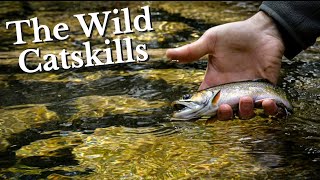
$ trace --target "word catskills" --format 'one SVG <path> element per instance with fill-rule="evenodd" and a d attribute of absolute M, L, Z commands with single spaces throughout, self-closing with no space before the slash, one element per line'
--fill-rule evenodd
<path fill-rule="evenodd" d="M 19 57 L 19 67 L 25 72 L 30 73 L 63 69 L 97 66 L 113 64 L 146 61 L 150 58 L 149 57 L 146 44 L 138 44 L 133 50 L 132 43 L 132 39 L 128 37 L 122 39 L 118 38 L 113 40 L 105 39 L 104 43 L 109 47 L 114 42 L 116 54 L 116 59 L 112 55 L 113 49 L 109 48 L 101 49 L 92 49 L 90 41 L 87 41 L 82 43 L 85 49 L 84 52 L 78 51 L 69 52 L 65 49 L 62 49 L 58 56 L 51 54 L 46 54 L 42 56 L 40 48 L 32 49 L 27 49 L 22 52 Z M 77 18 L 84 33 L 87 38 L 90 40 L 94 29 L 96 29 L 101 37 L 105 37 L 108 26 L 114 26 L 113 34 L 117 35 L 133 33 L 136 31 L 142 32 L 153 31 L 149 6 L 141 7 L 143 13 L 134 17 L 133 22 L 130 17 L 130 12 L 129 8 L 118 9 L 114 9 L 111 11 L 97 12 L 85 14 L 77 14 L 72 17 Z M 29 26 L 26 28 L 33 28 L 34 36 L 32 43 L 44 43 L 58 40 L 61 41 L 66 40 L 70 37 L 68 33 L 62 33 L 65 35 L 61 35 L 62 32 L 69 32 L 70 30 L 69 26 L 64 23 L 57 23 L 52 30 L 47 25 L 40 25 L 38 18 L 36 17 L 29 20 L 22 20 L 6 22 L 6 28 L 15 27 L 17 40 L 13 45 L 18 45 L 27 44 L 28 42 L 24 41 L 22 29 L 23 26 Z M 42 58 L 46 63 L 39 63 L 37 67 L 32 69 L 28 68 L 27 63 L 28 55 L 32 54 Z M 126 49 L 127 58 L 123 58 L 123 52 Z M 116 18 L 109 19 L 110 14 L 116 15 Z M 44 38 L 39 37 L 42 30 L 44 33 Z M 121 22 L 124 21 L 125 26 L 121 28 Z M 101 55 L 103 58 L 99 60 L 98 55 Z M 90 20 L 87 24 L 85 19 Z M 136 51 L 135 56 L 133 51 Z"/>

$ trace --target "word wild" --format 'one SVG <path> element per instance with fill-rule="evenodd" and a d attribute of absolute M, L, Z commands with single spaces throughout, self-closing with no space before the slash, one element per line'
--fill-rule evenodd
<path fill-rule="evenodd" d="M 82 51 L 78 51 L 68 52 L 65 48 L 60 52 L 58 57 L 53 54 L 46 54 L 42 56 L 40 48 L 32 49 L 27 49 L 22 52 L 19 57 L 19 67 L 25 72 L 30 73 L 63 69 L 97 66 L 124 63 L 147 61 L 149 57 L 146 44 L 138 44 L 133 51 L 132 38 L 126 37 L 127 38 L 120 39 L 120 38 L 111 40 L 107 39 L 104 41 L 107 46 L 113 44 L 114 42 L 116 54 L 116 61 L 112 55 L 112 47 L 103 49 L 92 49 L 90 41 L 83 42 L 82 44 L 85 48 L 84 54 Z M 124 8 L 120 10 L 116 9 L 112 11 L 97 12 L 85 14 L 80 14 L 72 15 L 78 20 L 83 31 L 86 37 L 90 39 L 95 27 L 101 37 L 105 37 L 107 29 L 111 23 L 114 27 L 113 35 L 117 35 L 133 33 L 136 31 L 142 32 L 153 31 L 149 6 L 145 6 L 140 8 L 143 10 L 143 14 L 136 16 L 132 23 L 130 16 L 130 12 L 129 8 Z M 68 33 L 63 33 L 66 35 L 61 35 L 62 32 L 69 32 L 70 30 L 68 25 L 64 23 L 59 23 L 54 26 L 52 35 L 50 28 L 45 25 L 40 25 L 39 19 L 36 17 L 29 20 L 22 20 L 6 22 L 6 30 L 12 25 L 15 25 L 17 39 L 14 45 L 28 44 L 23 38 L 22 25 L 26 25 L 30 28 L 33 28 L 34 36 L 32 43 L 40 43 L 51 42 L 55 40 L 61 41 L 66 40 L 70 37 Z M 45 63 L 39 63 L 37 67 L 33 69 L 27 68 L 27 58 L 31 53 L 38 57 L 42 57 Z M 121 28 L 121 14 L 124 18 L 124 29 Z M 112 14 L 120 16 L 111 19 L 112 21 L 109 20 L 109 15 Z M 124 59 L 123 54 L 124 46 L 126 50 L 127 58 Z M 39 36 L 42 29 L 45 35 L 43 39 Z M 86 18 L 91 18 L 88 25 L 85 20 Z M 103 59 L 97 58 L 101 53 Z M 134 51 L 138 54 L 134 57 Z M 140 26 L 144 23 L 144 27 Z M 59 63 L 59 58 L 62 63 Z M 104 18 L 98 18 L 99 16 Z"/>

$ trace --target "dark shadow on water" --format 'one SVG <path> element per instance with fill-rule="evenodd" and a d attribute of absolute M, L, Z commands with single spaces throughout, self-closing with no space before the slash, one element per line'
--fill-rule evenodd
<path fill-rule="evenodd" d="M 72 149 L 74 148 L 67 147 L 65 148 L 56 150 L 57 155 L 53 156 L 33 156 L 20 159 L 19 162 L 20 164 L 25 165 L 31 167 L 37 167 L 42 169 L 47 168 L 49 168 L 59 166 L 74 166 L 78 164 L 78 162 L 73 158 L 75 158 L 73 154 L 72 153 Z"/>
<path fill-rule="evenodd" d="M 88 175 L 93 172 L 93 170 L 88 168 L 84 171 L 71 171 L 55 170 L 49 171 L 51 170 L 45 171 L 43 171 L 39 174 L 29 174 L 23 175 L 18 173 L 8 172 L 3 172 L 1 177 L 0 178 L 6 179 L 11 178 L 21 179 L 25 180 L 38 179 L 45 179 L 50 175 L 55 174 L 63 176 L 63 178 L 67 178 L 71 178 L 75 176 L 83 176 Z M 57 178 L 62 178 L 62 177 L 57 176 L 59 177 Z"/>

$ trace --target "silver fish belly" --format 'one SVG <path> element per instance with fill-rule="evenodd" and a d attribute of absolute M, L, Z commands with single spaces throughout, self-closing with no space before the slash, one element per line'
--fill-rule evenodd
<path fill-rule="evenodd" d="M 255 104 L 260 104 L 263 100 L 267 99 L 271 99 L 275 101 L 278 106 L 283 108 L 287 112 L 292 112 L 292 107 L 285 94 L 280 88 L 278 88 L 267 82 L 257 81 L 245 81 L 239 82 L 225 84 L 209 88 L 195 93 L 191 95 L 185 95 L 179 100 L 173 102 L 174 107 L 179 110 L 174 112 L 172 120 L 188 120 L 200 118 L 204 116 L 209 116 L 211 117 L 216 115 L 218 108 L 221 104 L 228 104 L 235 110 L 237 110 L 240 98 L 244 96 L 249 96 L 253 98 Z"/>

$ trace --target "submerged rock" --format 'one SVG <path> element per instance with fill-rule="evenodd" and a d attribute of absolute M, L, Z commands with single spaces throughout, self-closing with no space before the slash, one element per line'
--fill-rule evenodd
<path fill-rule="evenodd" d="M 263 172 L 264 168 L 255 163 L 254 158 L 247 154 L 245 148 L 234 144 L 237 139 L 231 136 L 230 138 L 212 133 L 207 132 L 202 134 L 203 130 L 198 126 L 194 127 L 183 128 L 172 134 L 162 135 L 160 134 L 163 129 L 145 128 L 135 129 L 120 127 L 115 127 L 96 129 L 95 133 L 87 137 L 82 145 L 77 146 L 73 151 L 81 166 L 88 167 L 95 170 L 89 178 L 109 178 L 113 179 L 126 178 L 164 178 L 162 179 L 172 178 L 225 177 L 251 177 L 259 172 Z M 220 138 L 218 136 L 225 138 L 221 140 L 226 144 L 211 144 L 210 139 Z"/>
<path fill-rule="evenodd" d="M 256 12 L 257 12 L 260 2 L 211 2 L 164 2 L 158 3 L 158 8 L 166 11 L 173 14 L 177 14 L 185 18 L 204 22 L 210 24 L 214 24 L 214 25 L 227 23 L 235 21 L 245 20 Z"/>
<path fill-rule="evenodd" d="M 81 133 L 72 133 L 72 135 L 55 137 L 48 139 L 43 139 L 33 142 L 28 145 L 22 147 L 18 150 L 16 152 L 16 156 L 19 158 L 23 158 L 33 156 L 60 156 L 64 155 L 63 149 L 70 148 L 71 148 L 78 145 L 82 143 Z"/>
<path fill-rule="evenodd" d="M 199 86 L 203 80 L 205 72 L 204 70 L 190 69 L 149 69 L 145 70 L 140 70 L 139 73 L 142 77 L 148 79 L 153 80 L 157 80 L 161 79 L 165 80 L 168 84 L 173 85 L 178 85 L 190 87 Z"/>
<path fill-rule="evenodd" d="M 37 127 L 39 124 L 53 120 L 57 120 L 59 119 L 58 115 L 54 112 L 47 109 L 45 105 L 22 105 L 20 106 L 16 106 L 8 107 L 0 109 L 0 137 L 2 141 L 1 143 L 0 150 L 1 151 L 5 150 L 8 145 L 8 144 L 5 139 L 9 137 L 10 137 L 10 135 L 19 133 L 23 131 L 32 127 Z"/>
<path fill-rule="evenodd" d="M 92 95 L 94 96 L 87 96 L 78 98 L 73 102 L 69 104 L 76 107 L 77 111 L 70 119 L 72 120 L 77 119 L 84 117 L 101 117 L 105 116 L 109 114 L 123 114 L 132 113 L 136 115 L 144 115 L 152 113 L 149 109 L 160 108 L 167 105 L 167 102 L 159 101 L 153 101 L 149 102 L 144 100 L 130 97 L 125 95 L 121 96 L 98 96 Z"/>

